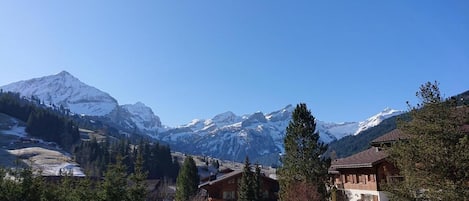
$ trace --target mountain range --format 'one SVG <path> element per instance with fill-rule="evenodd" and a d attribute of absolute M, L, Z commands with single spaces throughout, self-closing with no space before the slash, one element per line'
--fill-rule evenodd
<path fill-rule="evenodd" d="M 195 119 L 187 124 L 176 127 L 168 127 L 163 125 L 158 117 L 151 108 L 140 102 L 133 104 L 119 105 L 118 101 L 107 93 L 84 83 L 66 71 L 62 71 L 58 74 L 16 82 L 0 87 L 4 91 L 18 92 L 23 96 L 40 100 L 43 104 L 64 107 L 74 114 L 85 116 L 106 118 L 118 129 L 140 133 L 169 144 L 173 150 L 195 154 L 206 155 L 229 160 L 242 161 L 247 154 L 253 161 L 265 163 L 275 163 L 271 160 L 277 160 L 279 154 L 284 152 L 283 143 L 286 128 L 289 124 L 294 106 L 289 105 L 279 110 L 268 113 L 257 112 L 244 115 L 237 115 L 230 111 L 219 114 L 209 119 Z M 377 114 L 363 121 L 336 123 L 317 120 L 317 130 L 320 134 L 320 140 L 326 143 L 351 135 L 358 135 L 362 132 L 377 125 L 384 120 L 393 116 L 401 114 L 403 112 L 387 108 Z"/>

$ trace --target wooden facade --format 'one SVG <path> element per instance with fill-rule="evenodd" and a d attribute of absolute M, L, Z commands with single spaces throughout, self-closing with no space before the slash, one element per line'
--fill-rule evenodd
<path fill-rule="evenodd" d="M 333 174 L 334 183 L 338 186 L 339 189 L 356 189 L 365 190 L 378 191 L 382 190 L 381 184 L 387 183 L 400 178 L 398 169 L 391 163 L 387 161 L 382 162 L 371 167 L 365 168 L 342 168 L 338 170 L 338 174 Z"/>
<path fill-rule="evenodd" d="M 399 170 L 391 163 L 387 160 L 388 154 L 380 147 L 387 147 L 397 140 L 405 139 L 399 130 L 394 130 L 389 133 L 382 136 L 372 141 L 372 147 L 364 151 L 345 158 L 339 159 L 333 161 L 329 170 L 331 177 L 331 181 L 336 187 L 339 193 L 341 193 L 346 200 L 351 201 L 387 201 L 388 199 L 385 192 L 383 190 L 382 185 L 397 180 L 403 179 L 399 174 Z"/>
<path fill-rule="evenodd" d="M 209 201 L 232 201 L 237 200 L 238 196 L 238 187 L 242 177 L 242 171 L 235 171 L 224 175 L 212 181 L 206 182 L 200 185 L 199 184 L 199 188 L 205 190 Z M 273 201 L 277 200 L 278 195 L 279 187 L 278 181 L 271 178 L 265 176 L 261 176 L 261 191 L 263 195 L 263 200 L 268 201 Z"/>

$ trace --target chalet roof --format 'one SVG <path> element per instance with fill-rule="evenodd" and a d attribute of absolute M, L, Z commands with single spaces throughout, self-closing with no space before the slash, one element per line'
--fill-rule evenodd
<path fill-rule="evenodd" d="M 221 175 L 222 176 L 216 176 L 218 177 L 214 180 L 203 183 L 199 185 L 199 188 L 209 185 L 213 185 L 223 181 L 231 178 L 238 175 L 243 173 L 243 171 L 241 170 L 236 170 L 229 173 Z M 275 180 L 276 181 L 275 179 L 268 177 L 262 174 L 261 173 L 261 177 L 267 179 L 271 180 Z"/>
<path fill-rule="evenodd" d="M 407 139 L 407 138 L 399 129 L 395 129 L 377 138 L 372 141 L 371 142 L 372 145 L 380 144 L 384 143 L 388 143 L 398 141 L 403 139 Z"/>
<path fill-rule="evenodd" d="M 222 176 L 216 176 L 218 177 L 214 180 L 203 183 L 199 185 L 199 189 L 200 188 L 207 185 L 212 185 L 222 181 L 226 179 L 230 178 L 239 174 L 242 174 L 242 171 L 238 170 L 234 171 L 233 171 L 229 173 L 221 175 Z"/>
<path fill-rule="evenodd" d="M 403 132 L 398 129 L 395 129 L 371 141 L 371 145 L 377 145 L 385 143 L 389 143 L 409 138 L 409 135 L 404 134 Z M 462 126 L 461 127 L 462 132 L 467 133 L 469 134 L 469 125 L 467 124 L 466 124 Z"/>
<path fill-rule="evenodd" d="M 376 164 L 384 160 L 388 155 L 384 151 L 377 147 L 373 147 L 361 152 L 345 158 L 339 159 L 332 161 L 330 170 L 333 171 L 338 169 L 349 168 L 353 168 L 372 167 Z"/>

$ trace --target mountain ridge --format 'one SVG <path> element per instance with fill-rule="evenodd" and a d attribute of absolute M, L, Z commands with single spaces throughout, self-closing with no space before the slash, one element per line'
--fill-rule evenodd
<path fill-rule="evenodd" d="M 284 153 L 283 140 L 287 127 L 291 119 L 291 114 L 296 107 L 290 104 L 281 109 L 269 113 L 257 112 L 240 116 L 230 111 L 224 112 L 207 119 L 195 119 L 186 124 L 171 128 L 163 125 L 160 119 L 151 108 L 140 102 L 133 104 L 119 105 L 117 100 L 108 94 L 94 87 L 85 84 L 66 71 L 62 71 L 58 74 L 11 83 L 0 88 L 4 90 L 17 92 L 24 96 L 34 96 L 50 104 L 60 105 L 69 109 L 72 113 L 94 116 L 101 116 L 130 133 L 137 131 L 153 138 L 167 143 L 176 149 L 175 150 L 204 155 L 209 155 L 220 158 L 242 161 L 246 155 L 255 160 L 261 160 L 278 157 L 278 153 Z M 356 135 L 360 132 L 376 125 L 385 119 L 398 114 L 399 111 L 386 108 L 381 112 L 361 122 L 345 122 L 339 123 L 316 121 L 321 140 L 326 143 L 351 135 Z"/>
<path fill-rule="evenodd" d="M 57 74 L 15 82 L 4 86 L 0 86 L 0 89 L 19 93 L 25 97 L 34 98 L 38 99 L 47 105 L 51 105 L 61 106 L 69 110 L 74 114 L 90 116 L 100 116 L 109 118 L 121 125 L 129 127 L 133 129 L 138 129 L 144 132 L 155 132 L 160 129 L 162 125 L 158 116 L 154 115 L 153 110 L 140 102 L 133 104 L 119 105 L 117 100 L 107 93 L 100 90 L 92 86 L 87 85 L 66 71 L 62 71 Z"/>

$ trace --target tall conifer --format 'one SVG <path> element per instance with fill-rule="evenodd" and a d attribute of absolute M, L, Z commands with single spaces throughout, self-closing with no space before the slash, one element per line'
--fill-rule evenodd
<path fill-rule="evenodd" d="M 122 157 L 118 154 L 116 158 L 116 164 L 109 165 L 109 166 L 105 174 L 104 180 L 101 186 L 100 198 L 104 201 L 127 200 L 127 182 L 126 167 L 122 163 Z"/>
<path fill-rule="evenodd" d="M 255 166 L 255 170 L 253 180 L 253 186 L 255 198 L 255 200 L 262 200 L 262 198 L 263 198 L 261 189 L 262 187 L 261 172 L 261 168 L 259 164 L 256 164 Z"/>
<path fill-rule="evenodd" d="M 328 168 L 330 165 L 330 160 L 322 158 L 322 156 L 327 149 L 327 145 L 319 141 L 319 133 L 315 132 L 316 128 L 316 124 L 315 119 L 304 103 L 300 103 L 296 107 L 292 114 L 292 118 L 286 130 L 286 135 L 284 140 L 285 148 L 285 154 L 282 158 L 283 166 L 279 169 L 280 197 L 281 201 L 292 200 L 296 195 L 290 190 L 295 189 L 295 185 L 314 185 L 317 189 L 317 194 L 319 194 L 320 200 L 325 200 L 327 196 L 326 186 L 328 175 Z"/>
<path fill-rule="evenodd" d="M 403 121 L 398 124 L 398 128 L 406 135 L 407 139 L 394 144 L 388 151 L 390 154 L 390 158 L 398 168 L 405 180 L 392 182 L 386 189 L 391 192 L 392 199 L 399 200 L 469 200 L 469 151 L 469 138 L 468 131 L 463 129 L 463 125 L 469 123 L 469 109 L 465 106 L 457 106 L 457 101 L 453 99 L 444 100 L 439 91 L 438 83 L 427 82 L 420 87 L 420 91 L 415 94 L 422 102 L 416 106 L 409 106 L 411 121 Z"/>
<path fill-rule="evenodd" d="M 239 184 L 238 191 L 238 201 L 254 201 L 255 199 L 254 183 L 253 179 L 253 174 L 251 170 L 251 165 L 249 161 L 249 158 L 246 156 L 241 180 Z"/>
<path fill-rule="evenodd" d="M 180 170 L 177 178 L 176 185 L 176 201 L 187 201 L 189 200 L 197 194 L 199 181 L 198 169 L 197 168 L 195 162 L 192 157 L 189 156 L 185 158 L 183 165 Z"/>
<path fill-rule="evenodd" d="M 129 201 L 145 201 L 147 192 L 146 191 L 145 180 L 147 176 L 147 173 L 143 171 L 143 160 L 141 148 L 140 146 L 139 149 L 135 150 L 137 153 L 136 159 L 135 161 L 134 172 L 130 177 L 131 180 L 133 184 L 132 185 L 129 189 Z"/>

